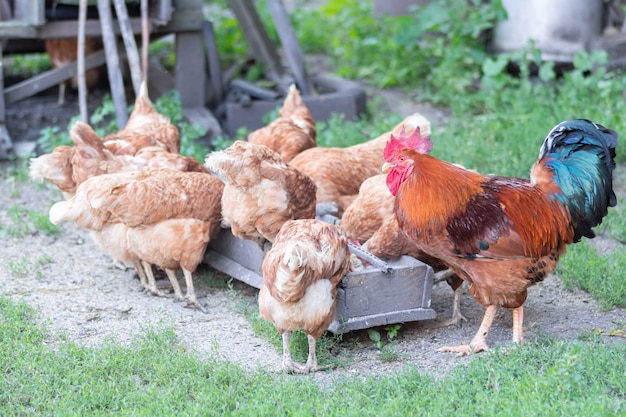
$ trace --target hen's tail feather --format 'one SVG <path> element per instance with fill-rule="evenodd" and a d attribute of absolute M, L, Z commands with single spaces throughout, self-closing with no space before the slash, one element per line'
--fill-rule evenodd
<path fill-rule="evenodd" d="M 590 238 L 595 236 L 592 228 L 600 224 L 609 207 L 617 204 L 616 196 L 612 188 L 612 173 L 615 167 L 615 151 L 618 141 L 616 132 L 603 126 L 585 119 L 575 119 L 563 122 L 554 127 L 545 139 L 540 151 L 538 162 L 551 169 L 554 175 L 554 180 L 559 186 L 562 192 L 554 196 L 562 203 L 567 206 L 572 217 L 575 232 L 574 241 L 579 241 L 582 236 Z"/>
<path fill-rule="evenodd" d="M 84 153 L 86 157 L 102 159 L 105 159 L 104 145 L 101 139 L 93 129 L 93 128 L 84 122 L 76 121 L 70 130 L 70 135 L 73 142 L 79 152 Z"/>

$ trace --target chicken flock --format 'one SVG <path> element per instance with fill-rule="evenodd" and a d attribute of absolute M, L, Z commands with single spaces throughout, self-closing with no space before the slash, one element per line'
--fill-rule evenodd
<path fill-rule="evenodd" d="M 445 280 L 455 292 L 452 325 L 466 319 L 459 310 L 464 281 L 469 284 L 469 293 L 488 309 L 482 324 L 470 345 L 442 349 L 465 354 L 487 349 L 486 336 L 498 307 L 514 308 L 514 341 L 522 342 L 523 305 L 528 287 L 544 279 L 554 268 L 566 245 L 594 235 L 592 230 L 617 202 L 611 185 L 617 135 L 612 131 L 587 120 L 564 121 L 548 134 L 529 180 L 484 175 L 431 157 L 430 122 L 420 114 L 412 114 L 388 132 L 366 142 L 346 148 L 316 147 L 316 123 L 296 87 L 290 88 L 276 119 L 221 151 L 210 152 L 203 164 L 180 154 L 179 130 L 164 116 L 154 110 L 144 82 L 126 128 L 101 138 L 87 123 L 76 122 L 69 131 L 74 146 L 61 146 L 30 161 L 30 177 L 35 180 L 51 182 L 61 190 L 64 198 L 49 209 L 51 223 L 70 222 L 89 231 L 96 244 L 117 262 L 133 264 L 144 291 L 159 296 L 170 296 L 156 285 L 154 267 L 164 270 L 171 284 L 175 300 L 184 301 L 185 306 L 207 312 L 194 291 L 193 274 L 203 259 L 208 243 L 227 227 L 235 237 L 256 242 L 264 253 L 262 268 L 263 281 L 258 298 L 260 315 L 273 324 L 283 339 L 283 368 L 289 372 L 304 373 L 319 370 L 314 344 L 335 318 L 337 287 L 342 278 L 359 265 L 349 247 L 355 244 L 385 260 L 409 255 L 431 265 L 438 280 Z M 289 352 L 290 334 L 303 328 L 309 343 L 309 355 L 305 365 L 295 364 Z M 335 225 L 316 219 L 316 206 L 321 203 L 336 203 L 338 220 Z M 180 269 L 186 286 L 184 295 L 176 275 Z"/>

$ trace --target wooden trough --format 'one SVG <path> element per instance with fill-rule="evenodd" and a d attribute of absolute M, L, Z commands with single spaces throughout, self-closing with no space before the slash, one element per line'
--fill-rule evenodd
<path fill-rule="evenodd" d="M 434 276 L 432 268 L 428 265 L 411 257 L 404 256 L 398 260 L 389 262 L 390 271 L 386 273 L 372 266 L 348 273 L 341 282 L 338 289 L 337 310 L 336 317 L 328 330 L 334 333 L 339 333 L 396 323 L 432 319 L 436 318 L 436 313 L 431 307 L 431 294 Z M 264 253 L 256 243 L 234 237 L 229 229 L 223 229 L 218 238 L 211 241 L 204 259 L 208 265 L 256 288 L 260 288 L 263 282 L 261 268 L 264 257 Z"/>

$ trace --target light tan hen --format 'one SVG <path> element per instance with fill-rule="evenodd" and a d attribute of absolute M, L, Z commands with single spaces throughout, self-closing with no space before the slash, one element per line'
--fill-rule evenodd
<path fill-rule="evenodd" d="M 185 298 L 187 306 L 193 306 L 203 311 L 203 307 L 198 303 L 193 287 L 192 274 L 202 260 L 208 241 L 218 235 L 221 218 L 221 197 L 224 186 L 219 180 L 206 173 L 188 173 L 166 169 L 157 169 L 104 175 L 93 177 L 81 184 L 72 199 L 54 204 L 50 210 L 50 220 L 55 224 L 68 220 L 86 229 L 98 232 L 110 224 L 121 223 L 127 227 L 125 242 L 117 242 L 118 245 L 125 245 L 126 250 L 145 264 L 156 264 L 165 270 L 174 288 L 176 299 L 184 299 L 175 275 L 177 268 L 182 268 L 187 288 Z M 145 272 L 152 292 L 160 294 L 154 285 L 151 268 L 146 268 Z"/>

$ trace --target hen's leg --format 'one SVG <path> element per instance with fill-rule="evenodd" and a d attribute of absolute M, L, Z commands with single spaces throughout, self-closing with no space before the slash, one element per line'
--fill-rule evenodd
<path fill-rule="evenodd" d="M 148 283 L 145 289 L 147 291 L 154 295 L 165 297 L 166 294 L 159 290 L 156 283 L 152 269 L 152 267 L 150 263 L 141 260 L 143 267 L 144 265 L 144 270 L 146 274 Z"/>
<path fill-rule="evenodd" d="M 519 307 L 514 309 L 513 310 L 513 342 L 523 344 L 523 318 L 524 314 L 523 309 L 524 311 L 523 305 Z"/>
<path fill-rule="evenodd" d="M 446 269 L 435 273 L 434 277 L 433 284 L 436 284 L 442 281 L 447 281 L 450 277 L 454 275 L 456 273 L 451 269 Z"/>
<path fill-rule="evenodd" d="M 290 373 L 301 371 L 301 367 L 298 366 L 293 362 L 290 351 L 290 345 L 291 331 L 285 331 L 282 333 L 283 355 L 283 368 L 285 372 Z"/>
<path fill-rule="evenodd" d="M 140 280 L 140 284 L 142 289 L 142 291 L 147 289 L 148 285 L 146 274 L 142 265 L 141 261 L 137 260 L 133 262 L 136 272 Z"/>
<path fill-rule="evenodd" d="M 175 300 L 178 301 L 182 301 L 184 298 L 182 291 L 178 282 L 175 271 L 170 269 L 165 269 L 166 274 L 168 277 L 173 288 L 175 296 Z"/>
<path fill-rule="evenodd" d="M 59 88 L 58 93 L 57 106 L 61 106 L 64 105 L 65 101 L 66 86 L 66 82 L 63 82 L 58 85 Z"/>
<path fill-rule="evenodd" d="M 205 308 L 198 302 L 196 297 L 192 277 L 192 273 L 188 270 L 182 267 L 186 285 L 186 294 L 185 298 L 186 302 L 185 307 L 194 307 L 203 312 L 206 313 Z"/>
<path fill-rule="evenodd" d="M 316 372 L 319 368 L 317 363 L 316 352 L 316 340 L 312 335 L 307 335 L 309 351 L 307 361 L 305 365 L 304 372 Z"/>
<path fill-rule="evenodd" d="M 469 345 L 451 346 L 445 346 L 438 349 L 438 351 L 445 352 L 455 352 L 460 356 L 468 355 L 490 349 L 486 343 L 486 338 L 494 319 L 498 309 L 498 306 L 492 305 L 487 308 L 484 317 L 478 331 L 471 341 Z"/>
<path fill-rule="evenodd" d="M 458 285 L 454 291 L 453 311 L 451 319 L 445 321 L 440 325 L 442 326 L 459 325 L 461 321 L 468 321 L 461 313 L 460 307 L 462 292 L 463 294 L 463 282 L 460 280 L 460 285 L 451 279 L 455 276 L 455 272 L 451 269 L 447 269 L 435 273 L 434 278 L 434 285 L 442 281 L 446 281 L 453 289 L 455 285 Z M 456 277 L 457 281 L 461 278 Z"/>

